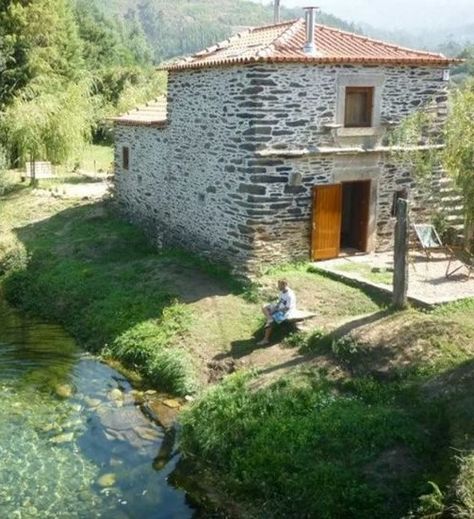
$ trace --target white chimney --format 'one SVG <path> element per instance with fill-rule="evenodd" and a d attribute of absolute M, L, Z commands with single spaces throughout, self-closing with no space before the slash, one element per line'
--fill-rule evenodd
<path fill-rule="evenodd" d="M 310 56 L 316 55 L 315 35 L 316 19 L 316 12 L 319 12 L 319 7 L 304 7 L 305 13 L 306 39 L 305 45 L 303 49 L 304 53 Z"/>

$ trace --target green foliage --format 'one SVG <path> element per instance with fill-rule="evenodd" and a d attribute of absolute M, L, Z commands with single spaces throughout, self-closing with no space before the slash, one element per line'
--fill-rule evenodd
<path fill-rule="evenodd" d="M 44 79 L 46 85 L 37 83 L 35 87 L 29 88 L 15 98 L 13 102 L 6 110 L 0 127 L 4 142 L 17 167 L 22 165 L 29 160 L 48 160 L 54 163 L 59 163 L 71 158 L 76 158 L 81 154 L 84 144 L 90 139 L 91 127 L 93 120 L 92 106 L 87 82 L 71 83 L 65 86 L 55 83 L 50 79 Z"/>
<path fill-rule="evenodd" d="M 186 351 L 175 346 L 176 338 L 187 330 L 191 317 L 188 307 L 178 303 L 165 284 L 161 274 L 163 263 L 168 260 L 156 254 L 136 228 L 112 218 L 106 207 L 85 207 L 67 210 L 51 219 L 17 231 L 27 256 L 19 254 L 20 260 L 13 262 L 4 256 L 3 267 L 7 274 L 4 284 L 7 298 L 25 310 L 62 323 L 87 348 L 111 356 L 136 369 L 149 381 L 160 388 L 183 396 L 196 389 L 196 376 L 193 363 Z"/>
<path fill-rule="evenodd" d="M 332 344 L 331 349 L 334 355 L 339 359 L 345 362 L 349 362 L 357 355 L 361 352 L 361 347 L 351 336 L 345 336 L 340 338 L 333 340 Z"/>
<path fill-rule="evenodd" d="M 463 195 L 465 214 L 469 223 L 474 223 L 474 80 L 470 80 L 461 88 L 454 91 L 451 96 L 451 108 L 445 133 L 446 148 L 443 153 L 443 160 L 445 167 L 454 178 Z"/>
<path fill-rule="evenodd" d="M 8 166 L 8 160 L 6 151 L 0 144 L 0 196 L 3 195 L 6 189 L 7 185 L 6 173 Z"/>
<path fill-rule="evenodd" d="M 466 454 L 457 458 L 460 469 L 459 474 L 454 487 L 455 495 L 454 516 L 458 519 L 469 519 L 474 517 L 474 454 Z"/>
<path fill-rule="evenodd" d="M 388 145 L 395 147 L 392 156 L 397 163 L 404 167 L 420 182 L 429 181 L 433 172 L 440 168 L 440 159 L 439 152 L 436 148 L 428 149 L 424 149 L 420 147 L 430 147 L 440 144 L 440 131 L 436 129 L 436 113 L 425 106 L 420 110 L 415 112 L 406 118 L 392 130 L 388 136 Z M 418 150 L 414 148 L 419 147 L 421 148 Z"/>
<path fill-rule="evenodd" d="M 255 392 L 250 389 L 250 375 L 236 375 L 222 385 L 209 391 L 193 407 L 182 415 L 181 447 L 186 455 L 196 456 L 218 469 L 223 478 L 224 492 L 232 494 L 245 504 L 253 503 L 265 517 L 298 517 L 303 509 L 308 517 L 400 517 L 401 507 L 392 510 L 387 499 L 399 491 L 405 507 L 410 503 L 405 493 L 414 494 L 420 473 L 410 477 L 394 474 L 391 489 L 377 483 L 377 476 L 368 469 L 386 450 L 404 445 L 415 453 L 423 448 L 423 429 L 405 409 L 376 400 L 367 405 L 359 395 L 344 395 L 335 393 L 324 379 L 312 376 L 304 382 L 294 378 Z"/>
<path fill-rule="evenodd" d="M 431 492 L 423 495 L 419 497 L 419 505 L 416 510 L 416 516 L 418 517 L 435 519 L 436 517 L 440 517 L 444 509 L 444 505 L 443 501 L 444 497 L 443 494 L 437 484 L 431 481 L 427 482 L 431 488 Z"/>
<path fill-rule="evenodd" d="M 161 317 L 156 320 L 151 320 L 140 323 L 119 336 L 104 350 L 103 354 L 120 360 L 128 366 L 133 367 L 145 373 L 148 380 L 154 385 L 181 395 L 189 394 L 195 391 L 193 364 L 187 352 L 183 349 L 169 346 L 177 335 L 187 329 L 191 317 L 189 309 L 185 305 L 175 303 L 164 308 Z"/>

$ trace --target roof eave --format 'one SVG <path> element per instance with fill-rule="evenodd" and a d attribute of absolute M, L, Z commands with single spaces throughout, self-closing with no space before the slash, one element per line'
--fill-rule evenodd
<path fill-rule="evenodd" d="M 455 64 L 464 62 L 464 60 L 452 58 L 428 58 L 420 57 L 412 58 L 348 57 L 307 57 L 303 56 L 287 57 L 267 57 L 251 58 L 226 59 L 204 62 L 196 62 L 178 63 L 162 67 L 158 69 L 172 72 L 190 69 L 201 69 L 230 66 L 245 65 L 263 63 L 299 63 L 320 65 L 345 64 L 390 65 L 394 66 L 398 65 L 417 66 L 431 66 L 435 67 L 448 66 Z"/>

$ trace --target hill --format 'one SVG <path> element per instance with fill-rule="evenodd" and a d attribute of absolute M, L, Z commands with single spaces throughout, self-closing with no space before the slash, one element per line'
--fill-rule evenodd
<path fill-rule="evenodd" d="M 273 23 L 273 9 L 271 5 L 261 5 L 245 0 L 201 0 L 197 2 L 189 2 L 189 0 L 176 0 L 172 2 L 165 0 L 111 0 L 106 3 L 94 0 L 107 14 L 118 16 L 130 21 L 137 21 L 147 36 L 148 42 L 154 52 L 154 58 L 156 62 L 173 57 L 191 53 L 224 39 L 247 27 Z M 356 31 L 354 25 L 322 12 L 319 16 L 320 22 L 348 30 Z M 282 9 L 282 20 L 302 17 L 302 9 Z"/>

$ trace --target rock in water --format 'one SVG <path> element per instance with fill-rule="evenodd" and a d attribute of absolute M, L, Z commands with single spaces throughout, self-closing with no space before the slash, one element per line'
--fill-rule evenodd
<path fill-rule="evenodd" d="M 113 388 L 108 394 L 108 398 L 111 400 L 116 401 L 123 400 L 123 394 L 121 390 L 117 388 Z"/>
<path fill-rule="evenodd" d="M 165 399 L 164 401 L 163 399 L 163 404 L 170 408 L 175 409 L 179 409 L 181 405 L 177 400 L 171 399 Z"/>
<path fill-rule="evenodd" d="M 61 398 L 69 398 L 71 397 L 73 393 L 73 389 L 71 385 L 67 384 L 60 384 L 55 387 L 55 394 Z"/>
<path fill-rule="evenodd" d="M 98 481 L 97 479 L 97 483 L 101 488 L 111 487 L 115 485 L 117 478 L 115 474 L 113 473 L 106 473 L 99 477 Z"/>
<path fill-rule="evenodd" d="M 73 441 L 74 437 L 74 433 L 70 432 L 72 433 L 66 433 L 55 436 L 50 439 L 50 442 L 56 444 L 60 444 L 67 443 Z"/>

